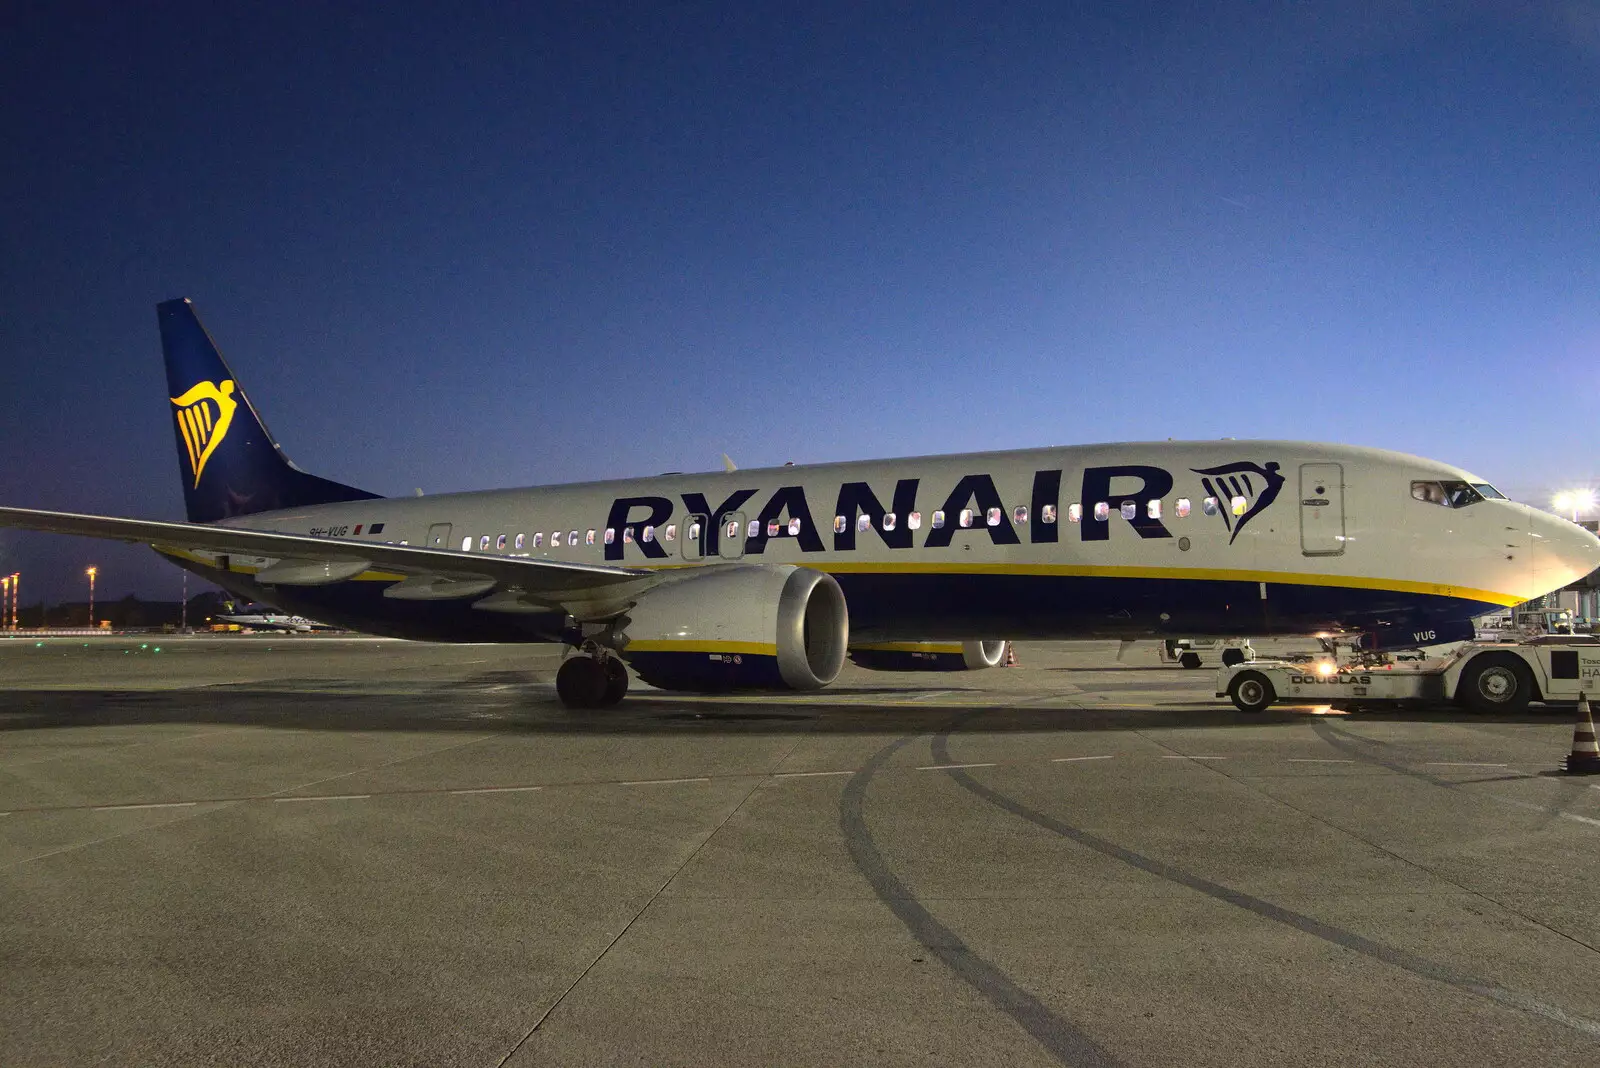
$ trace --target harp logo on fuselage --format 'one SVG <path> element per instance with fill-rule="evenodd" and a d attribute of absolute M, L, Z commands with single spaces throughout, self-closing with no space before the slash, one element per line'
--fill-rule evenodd
<path fill-rule="evenodd" d="M 237 407 L 237 402 L 233 397 L 235 382 L 230 379 L 217 383 L 201 381 L 179 396 L 170 399 L 175 408 L 178 432 L 184 444 L 193 478 L 193 485 L 197 488 L 208 461 L 225 438 Z"/>

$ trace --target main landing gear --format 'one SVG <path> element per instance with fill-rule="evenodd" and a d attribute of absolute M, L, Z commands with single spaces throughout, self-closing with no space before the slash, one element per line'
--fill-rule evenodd
<path fill-rule="evenodd" d="M 561 700 L 568 708 L 585 709 L 610 707 L 619 703 L 627 692 L 629 679 L 626 667 L 620 658 L 596 647 L 567 659 L 561 664 L 556 677 L 556 689 Z"/>

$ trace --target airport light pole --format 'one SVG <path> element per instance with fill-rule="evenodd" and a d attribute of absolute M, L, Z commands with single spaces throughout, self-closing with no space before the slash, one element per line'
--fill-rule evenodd
<path fill-rule="evenodd" d="M 1591 510 L 1596 502 L 1596 496 L 1594 490 L 1582 489 L 1584 490 L 1562 491 L 1553 498 L 1553 505 L 1560 512 L 1565 514 L 1570 512 L 1571 518 L 1574 523 L 1579 522 L 1579 513 Z"/>
<path fill-rule="evenodd" d="M 95 580 L 97 568 L 92 566 L 87 569 L 86 573 L 88 577 L 89 583 L 88 624 L 91 629 L 95 627 L 94 614 L 94 602 Z"/>
<path fill-rule="evenodd" d="M 9 627 L 10 615 L 10 597 L 11 575 L 0 577 L 0 627 Z"/>

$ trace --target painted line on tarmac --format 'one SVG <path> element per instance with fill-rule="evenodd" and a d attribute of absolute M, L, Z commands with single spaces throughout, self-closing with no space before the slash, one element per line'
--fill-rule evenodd
<path fill-rule="evenodd" d="M 649 780 L 619 781 L 616 785 L 629 786 L 639 786 L 696 783 L 711 782 L 711 777 L 689 777 L 685 778 L 678 778 Z"/>
<path fill-rule="evenodd" d="M 136 810 L 193 807 L 199 803 L 194 801 L 184 802 L 148 803 L 102 806 L 94 806 L 92 811 L 129 811 Z"/>
<path fill-rule="evenodd" d="M 920 766 L 915 770 L 924 771 L 935 771 L 970 768 L 993 767 L 998 765 L 994 762 L 986 763 L 946 764 L 939 764 L 924 766 Z"/>
<path fill-rule="evenodd" d="M 840 771 L 827 771 L 793 772 L 774 773 L 773 778 L 794 778 L 840 776 L 857 774 L 854 770 L 842 770 Z"/>
<path fill-rule="evenodd" d="M 452 795 L 465 795 L 527 792 L 540 791 L 545 787 L 538 785 L 533 786 L 510 786 L 454 789 L 445 791 Z"/>
<path fill-rule="evenodd" d="M 1313 730 L 1329 744 L 1339 750 L 1351 753 L 1364 763 L 1382 767 L 1397 773 L 1447 790 L 1459 790 L 1468 783 L 1452 781 L 1359 748 L 1355 743 L 1364 743 L 1368 746 L 1385 745 L 1336 726 L 1314 721 Z M 1466 791 L 1467 795 L 1498 804 L 1600 828 L 1600 820 L 1560 809 L 1559 800 L 1551 805 L 1542 805 L 1485 792 Z M 1533 775 L 1517 775 L 1518 779 L 1534 779 Z"/>
<path fill-rule="evenodd" d="M 1230 759 L 1226 756 L 1216 755 L 1199 755 L 1167 754 L 1160 757 L 1161 759 L 1170 760 L 1180 760 L 1213 761 Z"/>
<path fill-rule="evenodd" d="M 1231 905 L 1411 973 L 1553 1021 L 1594 1038 L 1600 1038 L 1600 1021 L 1573 1014 L 1520 992 L 1504 988 L 1458 972 L 1427 959 L 1384 944 L 1204 878 L 1170 864 L 1150 858 L 1035 810 L 955 769 L 950 777 L 970 792 L 1024 820 L 1110 858 Z M 933 737 L 932 749 L 936 758 L 949 760 L 949 728 Z"/>
<path fill-rule="evenodd" d="M 1425 766 L 1456 767 L 1468 767 L 1495 768 L 1508 767 L 1509 765 L 1505 763 L 1459 762 L 1430 761 L 1425 763 Z"/>
<path fill-rule="evenodd" d="M 370 799 L 372 794 L 352 794 L 350 795 L 321 795 L 284 797 L 272 798 L 275 803 L 313 802 Z"/>
<path fill-rule="evenodd" d="M 1052 758 L 1051 762 L 1057 763 L 1064 762 L 1076 762 L 1096 760 L 1106 760 L 1113 759 L 1114 754 L 1107 754 L 1103 755 L 1081 756 L 1072 757 Z"/>
<path fill-rule="evenodd" d="M 840 828 L 853 863 L 878 898 L 929 953 L 1032 1036 L 1061 1063 L 1079 1066 L 1118 1066 L 1120 1062 L 1077 1027 L 1054 1012 L 995 965 L 979 956 L 951 929 L 940 922 L 893 871 L 875 843 L 865 817 L 865 797 L 870 782 L 896 752 L 918 736 L 909 734 L 880 749 L 845 785 L 839 801 Z"/>
<path fill-rule="evenodd" d="M 1286 762 L 1295 763 L 1315 763 L 1338 764 L 1352 764 L 1357 762 L 1353 759 L 1339 758 L 1288 758 Z"/>

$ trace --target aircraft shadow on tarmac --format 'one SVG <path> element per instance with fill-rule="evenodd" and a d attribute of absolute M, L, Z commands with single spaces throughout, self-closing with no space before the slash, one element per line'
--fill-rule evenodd
<path fill-rule="evenodd" d="M 1325 709 L 1284 705 L 1259 715 L 1241 714 L 1223 701 L 1164 701 L 1105 708 L 1042 706 L 1004 694 L 971 695 L 932 690 L 855 689 L 816 695 L 703 695 L 641 690 L 613 709 L 576 711 L 563 707 L 548 686 L 505 681 L 511 672 L 487 676 L 400 692 L 369 681 L 321 680 L 286 680 L 272 684 L 238 684 L 169 691 L 139 691 L 87 688 L 76 690 L 0 690 L 0 731 L 193 723 L 292 730 L 451 732 L 523 734 L 771 734 L 786 733 L 897 734 L 932 732 L 1075 732 L 1278 725 L 1324 721 Z M 1517 715 L 1484 715 L 1453 709 L 1398 710 L 1330 716 L 1333 721 L 1362 721 L 1545 725 L 1570 717 L 1570 709 L 1558 706 Z M 836 697 L 879 697 L 881 702 L 837 701 Z M 926 693 L 944 700 L 923 705 L 916 699 Z M 1073 697 L 1093 701 L 1093 693 Z"/>

